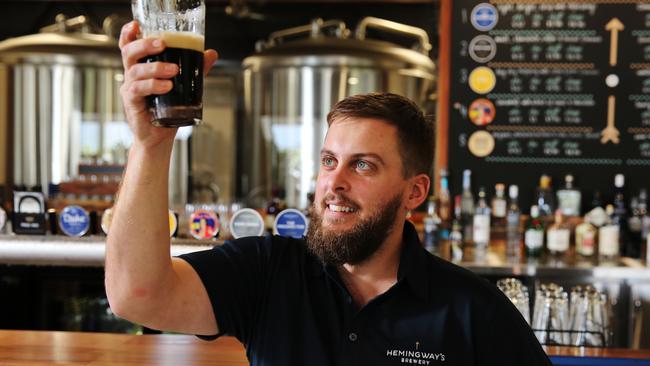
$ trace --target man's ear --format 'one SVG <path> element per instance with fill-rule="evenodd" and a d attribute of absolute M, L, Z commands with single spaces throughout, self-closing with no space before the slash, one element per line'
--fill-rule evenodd
<path fill-rule="evenodd" d="M 406 204 L 406 210 L 412 210 L 416 208 L 422 204 L 427 198 L 430 186 L 430 179 L 428 175 L 424 174 L 420 174 L 415 176 L 410 179 L 410 190 Z"/>

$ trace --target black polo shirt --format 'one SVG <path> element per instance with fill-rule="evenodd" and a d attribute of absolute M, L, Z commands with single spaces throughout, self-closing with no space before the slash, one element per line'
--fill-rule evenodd
<path fill-rule="evenodd" d="M 305 241 L 277 236 L 244 238 L 228 242 L 211 250 L 180 256 L 194 267 L 207 289 L 215 314 L 220 333 L 235 336 L 245 345 L 251 365 L 297 366 L 346 365 L 545 365 L 551 364 L 529 327 L 509 300 L 492 285 L 468 271 L 434 256 L 423 249 L 412 225 L 406 222 L 397 284 L 358 310 L 335 268 L 324 265 L 306 249 Z"/>

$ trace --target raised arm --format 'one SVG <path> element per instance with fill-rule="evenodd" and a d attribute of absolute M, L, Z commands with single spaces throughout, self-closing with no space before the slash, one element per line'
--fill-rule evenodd
<path fill-rule="evenodd" d="M 170 158 L 176 129 L 160 128 L 151 125 L 152 117 L 146 107 L 145 96 L 153 94 L 163 94 L 172 89 L 172 83 L 169 79 L 179 72 L 176 64 L 162 63 L 137 63 L 144 56 L 160 53 L 165 47 L 162 41 L 150 39 L 137 39 L 138 23 L 132 22 L 122 28 L 119 44 L 122 54 L 125 76 L 121 92 L 125 113 L 134 138 L 114 213 L 106 248 L 106 273 L 105 282 L 108 299 L 112 309 L 119 316 L 134 322 L 156 329 L 208 335 L 216 334 L 218 329 L 210 301 L 201 280 L 191 266 L 184 261 L 170 257 L 170 244 L 168 224 L 168 179 Z M 214 50 L 207 50 L 204 55 L 206 73 L 218 57 Z"/>

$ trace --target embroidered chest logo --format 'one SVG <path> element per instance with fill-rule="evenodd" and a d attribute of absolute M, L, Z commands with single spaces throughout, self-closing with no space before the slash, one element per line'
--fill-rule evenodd
<path fill-rule="evenodd" d="M 426 365 L 430 365 L 434 363 L 441 363 L 445 362 L 446 356 L 442 353 L 437 353 L 422 351 L 420 351 L 421 342 L 417 341 L 415 343 L 415 350 L 408 350 L 392 349 L 386 350 L 386 357 L 397 359 L 402 364 Z"/>

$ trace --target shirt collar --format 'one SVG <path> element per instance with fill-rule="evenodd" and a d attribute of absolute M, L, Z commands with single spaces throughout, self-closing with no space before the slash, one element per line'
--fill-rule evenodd
<path fill-rule="evenodd" d="M 398 283 L 405 282 L 411 289 L 416 296 L 423 300 L 428 300 L 429 294 L 429 277 L 427 269 L 428 258 L 429 254 L 424 249 L 421 244 L 416 229 L 410 221 L 405 221 L 404 226 L 400 262 L 397 277 Z M 316 257 L 310 254 L 313 260 L 312 274 L 318 276 L 326 274 L 329 270 L 332 275 L 337 272 L 335 268 L 324 264 Z"/>
<path fill-rule="evenodd" d="M 429 296 L 429 285 L 428 256 L 430 255 L 422 246 L 417 232 L 411 222 L 406 221 L 404 225 L 401 255 L 400 256 L 400 262 L 397 276 L 398 282 L 406 282 L 416 296 L 426 301 Z"/>

